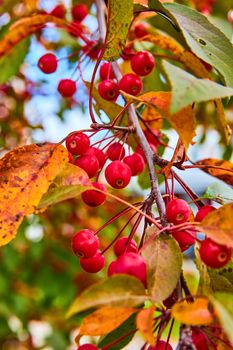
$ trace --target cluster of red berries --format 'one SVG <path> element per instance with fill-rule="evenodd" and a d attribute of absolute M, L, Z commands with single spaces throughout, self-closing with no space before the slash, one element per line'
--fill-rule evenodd
<path fill-rule="evenodd" d="M 88 8 L 85 4 L 81 3 L 74 5 L 71 10 L 73 21 L 77 22 L 81 22 L 85 19 L 88 14 Z M 64 18 L 66 14 L 66 10 L 63 4 L 58 4 L 60 5 L 55 6 L 49 14 L 59 18 Z"/>
<path fill-rule="evenodd" d="M 173 350 L 172 346 L 169 343 L 162 340 L 158 340 L 160 341 L 157 341 L 156 346 L 149 346 L 148 350 Z M 92 344 L 86 344 L 79 346 L 77 350 L 98 350 L 98 347 Z"/>
<path fill-rule="evenodd" d="M 232 248 L 222 245 L 218 244 L 210 239 L 206 238 L 201 242 L 200 251 L 199 251 L 201 260 L 210 268 L 220 268 L 227 264 L 231 258 L 232 252 Z M 176 225 L 181 224 L 188 221 L 192 212 L 188 204 L 184 200 L 180 199 L 173 199 L 167 204 L 166 209 L 166 214 L 168 221 Z M 196 231 L 192 229 L 186 230 L 183 229 L 181 230 L 172 231 L 172 235 L 178 243 L 180 247 L 181 251 L 184 251 L 194 244 L 196 239 Z M 214 206 L 206 205 L 199 209 L 195 217 L 195 221 L 200 222 L 211 212 L 215 210 Z"/>
<path fill-rule="evenodd" d="M 119 95 L 120 91 L 121 90 L 125 92 L 134 96 L 138 95 L 142 89 L 142 82 L 139 76 L 145 76 L 151 73 L 155 65 L 154 57 L 150 52 L 146 51 L 141 51 L 132 55 L 131 62 L 131 67 L 134 73 L 124 74 L 118 83 L 115 80 L 115 75 L 111 65 L 111 63 L 105 62 L 100 68 L 100 79 L 103 80 L 99 83 L 98 88 L 99 93 L 102 98 L 109 101 L 115 101 Z"/>

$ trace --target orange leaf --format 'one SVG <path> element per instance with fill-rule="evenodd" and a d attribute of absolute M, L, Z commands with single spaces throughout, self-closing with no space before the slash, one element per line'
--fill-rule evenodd
<path fill-rule="evenodd" d="M 25 215 L 34 213 L 39 202 L 42 196 L 47 190 L 53 180 L 68 160 L 67 150 L 62 146 L 54 144 L 47 144 L 39 145 L 33 144 L 31 145 L 16 148 L 6 154 L 0 161 L 0 212 L 1 216 L 0 227 L 0 246 L 7 244 L 15 237 L 17 230 Z"/>
<path fill-rule="evenodd" d="M 80 334 L 87 335 L 91 336 L 104 335 L 110 332 L 115 329 L 132 315 L 137 309 L 132 308 L 122 307 L 102 307 L 86 317 L 83 321 L 80 328 Z"/>
<path fill-rule="evenodd" d="M 232 247 L 233 247 L 233 227 L 232 223 L 233 209 L 233 203 L 225 205 L 218 209 L 208 214 L 202 221 L 200 227 L 202 232 L 203 232 L 210 238 L 220 244 L 226 245 Z"/>
<path fill-rule="evenodd" d="M 0 57 L 6 54 L 16 45 L 21 41 L 33 33 L 42 28 L 45 24 L 49 23 L 53 23 L 61 27 L 66 27 L 66 21 L 57 17 L 51 15 L 43 14 L 39 14 L 30 17 L 26 17 L 19 20 L 12 25 L 7 33 L 0 42 Z"/>
<path fill-rule="evenodd" d="M 153 107 L 152 106 L 148 106 L 143 110 L 142 115 L 143 119 L 145 120 L 150 127 L 151 128 L 158 130 L 162 130 L 161 129 L 163 125 L 163 118 L 159 112 Z"/>
<path fill-rule="evenodd" d="M 155 324 L 154 318 L 155 306 L 151 306 L 150 308 L 144 309 L 142 310 L 137 314 L 136 323 L 138 329 L 144 336 L 147 342 L 152 345 L 155 345 L 155 337 L 153 333 L 154 324 Z"/>
<path fill-rule="evenodd" d="M 195 135 L 195 120 L 194 113 L 191 106 L 189 106 L 174 114 L 170 114 L 169 111 L 172 97 L 171 92 L 149 92 L 137 97 L 138 100 L 149 104 L 154 106 L 158 108 L 164 116 L 168 119 L 171 124 L 175 129 L 179 135 L 186 148 L 187 149 Z"/>
<path fill-rule="evenodd" d="M 206 158 L 208 159 L 201 160 L 195 163 L 195 164 L 200 165 L 200 169 L 211 175 L 220 179 L 231 185 L 233 185 L 233 163 L 229 161 L 218 159 L 210 158 Z"/>
<path fill-rule="evenodd" d="M 172 308 L 171 313 L 172 311 L 172 316 L 178 321 L 185 324 L 192 325 L 206 325 L 210 324 L 213 320 L 213 317 L 209 309 L 209 301 L 207 298 L 203 297 L 197 297 L 192 303 L 188 303 L 185 301 L 177 302 Z"/>

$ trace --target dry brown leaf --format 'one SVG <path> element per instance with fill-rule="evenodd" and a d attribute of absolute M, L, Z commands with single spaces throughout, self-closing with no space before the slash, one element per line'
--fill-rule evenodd
<path fill-rule="evenodd" d="M 225 205 L 214 211 L 209 213 L 201 222 L 201 231 L 205 233 L 208 237 L 220 244 L 226 245 L 232 247 L 233 247 L 233 227 L 232 223 L 233 209 L 233 203 Z"/>
<path fill-rule="evenodd" d="M 48 189 L 52 181 L 68 161 L 68 156 L 67 151 L 62 145 L 48 144 L 37 145 L 35 144 L 16 148 L 5 155 L 0 161 L 0 186 L 1 190 L 0 195 L 0 246 L 7 244 L 15 237 L 17 230 L 25 215 L 34 213 L 39 202 L 42 196 Z"/>
<path fill-rule="evenodd" d="M 175 319 L 176 320 L 185 324 L 192 325 L 206 325 L 210 324 L 213 320 L 213 316 L 209 309 L 209 301 L 207 298 L 203 297 L 198 297 L 191 303 L 187 303 L 187 301 L 182 301 L 175 303 L 171 310 L 172 314 L 172 315 Z"/>
<path fill-rule="evenodd" d="M 199 161 L 194 164 L 201 166 L 200 167 L 200 169 L 213 176 L 217 178 L 222 180 L 231 185 L 233 185 L 233 163 L 229 161 L 218 159 L 211 158 L 207 158 Z"/>
<path fill-rule="evenodd" d="M 144 309 L 142 310 L 137 314 L 136 323 L 138 330 L 142 333 L 144 337 L 148 344 L 155 345 L 155 338 L 154 333 L 153 331 L 155 322 L 154 320 L 155 306 L 151 306 L 150 308 Z"/>
<path fill-rule="evenodd" d="M 104 335 L 110 332 L 115 329 L 132 315 L 137 309 L 132 308 L 122 307 L 102 307 L 91 314 L 84 318 L 80 328 L 80 334 L 92 336 Z"/>

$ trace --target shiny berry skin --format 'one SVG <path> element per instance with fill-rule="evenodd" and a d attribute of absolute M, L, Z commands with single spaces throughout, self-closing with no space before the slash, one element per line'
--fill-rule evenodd
<path fill-rule="evenodd" d="M 132 252 L 137 253 L 138 250 L 136 242 L 133 240 L 132 239 L 128 245 L 127 246 L 128 238 L 128 237 L 124 236 L 126 237 L 122 237 L 117 240 L 114 245 L 114 252 L 116 256 L 119 256 L 123 254 L 124 253 Z"/>
<path fill-rule="evenodd" d="M 162 340 L 159 340 L 156 344 L 155 346 L 151 346 L 147 349 L 150 350 L 173 350 L 172 346 L 168 343 Z"/>
<path fill-rule="evenodd" d="M 142 82 L 140 78 L 136 75 L 131 73 L 123 75 L 123 76 L 119 82 L 119 89 L 125 92 L 134 96 L 138 95 L 141 92 L 142 88 Z"/>
<path fill-rule="evenodd" d="M 127 186 L 129 183 L 131 179 L 131 171 L 128 165 L 120 161 L 113 161 L 106 167 L 105 172 L 105 177 L 107 182 L 114 188 L 121 189 Z"/>
<path fill-rule="evenodd" d="M 115 101 L 119 95 L 119 88 L 117 84 L 113 81 L 109 79 L 108 79 L 99 83 L 98 87 L 98 91 L 101 97 L 106 100 L 111 101 Z"/>
<path fill-rule="evenodd" d="M 173 223 L 174 224 L 180 224 L 185 222 L 188 221 L 189 218 L 191 213 L 191 210 L 187 202 L 181 199 L 173 199 L 167 204 L 166 209 L 166 214 L 168 221 Z"/>
<path fill-rule="evenodd" d="M 145 130 L 144 133 L 146 137 L 148 142 L 151 144 L 153 144 L 156 148 L 159 144 L 160 131 L 159 133 L 159 131 L 154 129 L 150 129 L 150 132 L 149 130 Z"/>
<path fill-rule="evenodd" d="M 85 190 L 81 195 L 82 199 L 84 203 L 91 207 L 95 207 L 99 206 L 104 203 L 106 199 L 106 195 L 102 193 L 95 190 Z M 93 184 L 92 182 L 93 187 L 94 187 L 103 191 L 106 191 L 106 187 L 103 184 L 94 182 Z"/>
<path fill-rule="evenodd" d="M 111 63 L 107 62 L 106 62 L 101 65 L 99 73 L 100 75 L 101 80 L 114 79 L 115 77 L 115 75 L 112 68 Z"/>
<path fill-rule="evenodd" d="M 135 154 L 136 153 L 140 154 L 143 158 L 146 164 L 146 157 L 143 150 L 142 149 L 139 145 L 138 145 L 135 150 Z M 151 150 L 155 153 L 157 153 L 157 147 L 153 144 L 149 143 Z"/>
<path fill-rule="evenodd" d="M 80 346 L 79 346 L 77 350 L 98 350 L 98 349 L 95 345 L 91 344 L 84 344 Z"/>
<path fill-rule="evenodd" d="M 201 331 L 197 329 L 193 329 L 192 332 L 192 340 L 196 348 L 196 349 L 201 350 L 209 350 L 210 348 L 209 349 L 207 338 L 205 334 Z"/>
<path fill-rule="evenodd" d="M 179 231 L 172 232 L 172 235 L 173 237 L 178 243 L 182 252 L 186 250 L 195 243 L 195 239 L 196 233 L 194 230 L 188 230 L 190 231 L 190 235 L 187 231 L 183 230 L 179 230 Z"/>
<path fill-rule="evenodd" d="M 211 240 L 211 239 L 208 238 L 203 241 L 202 240 L 201 246 L 199 251 L 201 260 L 209 267 L 212 268 L 220 268 L 224 266 L 228 263 L 231 258 L 232 252 L 232 248 L 222 245 L 218 244 Z"/>
<path fill-rule="evenodd" d="M 71 12 L 72 12 L 72 16 L 74 20 L 74 21 L 81 22 L 88 14 L 88 7 L 84 4 L 78 4 L 73 6 Z"/>
<path fill-rule="evenodd" d="M 74 164 L 79 167 L 86 171 L 86 172 L 90 178 L 94 177 L 97 173 L 99 169 L 99 164 L 98 160 L 96 156 L 89 155 L 85 155 L 85 154 L 75 160 Z"/>
<path fill-rule="evenodd" d="M 75 255 L 77 255 L 81 257 L 89 258 L 95 255 L 99 247 L 99 241 L 98 237 L 94 235 L 94 231 L 88 229 L 84 229 L 76 233 L 72 238 L 72 249 Z"/>
<path fill-rule="evenodd" d="M 125 150 L 123 145 L 119 142 L 114 142 L 116 143 L 111 144 L 108 148 L 106 153 L 109 159 L 113 161 L 116 160 L 122 160 L 124 158 L 125 154 Z"/>
<path fill-rule="evenodd" d="M 97 148 L 92 146 L 92 147 L 89 148 L 85 154 L 88 155 L 92 155 L 96 156 L 99 162 L 100 169 L 101 168 L 102 168 L 106 161 L 106 157 L 105 153 L 101 150 Z"/>
<path fill-rule="evenodd" d="M 76 82 L 70 79 L 61 79 L 59 83 L 57 88 L 59 93 L 65 98 L 69 98 L 73 96 L 75 93 L 77 89 L 76 86 Z"/>
<path fill-rule="evenodd" d="M 195 221 L 200 222 L 211 212 L 217 209 L 210 205 L 205 205 L 205 206 L 200 208 L 197 213 L 195 217 Z"/>
<path fill-rule="evenodd" d="M 116 274 L 127 274 L 133 276 L 137 278 L 146 286 L 147 282 L 147 271 L 146 264 L 144 260 L 139 254 L 132 252 L 128 252 L 121 255 L 114 261 L 109 265 L 108 274 L 110 276 Z"/>
<path fill-rule="evenodd" d="M 73 163 L 73 156 L 69 151 L 68 153 L 68 161 L 69 163 Z"/>
<path fill-rule="evenodd" d="M 153 56 L 150 52 L 146 51 L 142 51 L 136 53 L 131 60 L 131 67 L 134 72 L 138 75 L 141 76 L 145 76 L 151 73 L 155 65 L 154 57 Z"/>
<path fill-rule="evenodd" d="M 141 38 L 147 35 L 148 33 L 148 27 L 147 25 L 142 23 L 139 23 L 135 25 L 134 29 L 134 33 L 136 38 Z"/>
<path fill-rule="evenodd" d="M 59 18 L 63 19 L 65 17 L 66 11 L 65 7 L 61 4 L 56 6 L 55 6 L 51 12 L 50 11 L 50 15 L 52 15 Z"/>
<path fill-rule="evenodd" d="M 91 273 L 96 273 L 103 269 L 103 268 L 105 264 L 105 260 L 104 256 L 99 252 L 101 251 L 97 251 L 95 255 L 89 258 L 81 258 L 80 260 L 80 264 L 84 271 Z"/>
<path fill-rule="evenodd" d="M 38 62 L 38 66 L 43 73 L 50 74 L 56 71 L 57 67 L 57 59 L 55 55 L 51 53 L 44 54 L 46 55 L 41 56 Z"/>
<path fill-rule="evenodd" d="M 90 141 L 89 137 L 85 134 L 81 132 L 76 132 L 67 137 L 66 142 L 66 147 L 69 152 L 73 155 L 81 155 L 88 151 L 88 150 L 90 146 Z"/>
<path fill-rule="evenodd" d="M 130 167 L 132 176 L 135 176 L 140 174 L 144 170 L 145 166 L 145 162 L 142 156 L 138 153 L 135 153 L 131 155 L 124 158 L 123 161 L 126 164 Z"/>

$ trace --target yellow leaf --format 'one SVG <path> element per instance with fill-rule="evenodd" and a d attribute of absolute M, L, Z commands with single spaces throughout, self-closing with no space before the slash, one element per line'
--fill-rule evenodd
<path fill-rule="evenodd" d="M 232 136 L 232 131 L 228 124 L 227 123 L 226 115 L 225 112 L 221 99 L 218 99 L 213 102 L 215 102 L 217 117 L 217 122 L 219 130 L 226 144 L 228 144 L 230 140 L 231 134 Z"/>
<path fill-rule="evenodd" d="M 142 115 L 143 119 L 147 122 L 150 127 L 150 128 L 154 129 L 159 130 L 162 128 L 163 124 L 163 118 L 159 112 L 153 107 L 152 106 L 148 106 L 143 110 Z"/>
<path fill-rule="evenodd" d="M 213 176 L 216 177 L 233 186 L 233 163 L 229 161 L 218 159 L 211 158 L 207 158 L 199 161 L 194 164 L 199 165 L 200 165 L 200 169 Z"/>
<path fill-rule="evenodd" d="M 26 17 L 19 20 L 12 25 L 6 35 L 0 41 L 0 57 L 6 54 L 16 45 L 21 41 L 33 33 L 42 28 L 45 24 L 49 23 L 53 23 L 58 25 L 62 27 L 66 27 L 66 21 L 57 17 L 50 15 L 43 14 L 40 14 L 29 17 Z"/>
<path fill-rule="evenodd" d="M 233 209 L 233 203 L 225 205 L 218 209 L 210 213 L 205 217 L 201 223 L 200 227 L 202 232 L 203 232 L 210 238 L 217 243 L 233 247 L 233 227 L 232 223 Z"/>
<path fill-rule="evenodd" d="M 194 113 L 191 106 L 185 107 L 180 111 L 174 114 L 170 114 L 169 112 L 171 101 L 171 96 L 172 98 L 171 92 L 149 92 L 137 97 L 137 100 L 147 103 L 157 108 L 161 112 L 163 116 L 165 116 L 174 128 L 176 130 L 185 146 L 186 150 L 191 143 L 195 135 L 195 120 Z"/>
<path fill-rule="evenodd" d="M 213 316 L 209 309 L 209 301 L 207 298 L 201 297 L 197 297 L 192 303 L 188 303 L 185 301 L 178 302 L 172 307 L 171 311 L 172 315 L 175 319 L 176 320 L 182 323 L 195 326 L 196 325 L 206 325 L 210 324 L 213 320 Z"/>
<path fill-rule="evenodd" d="M 191 72 L 197 77 L 202 78 L 210 78 L 210 75 L 208 71 L 200 59 L 191 52 L 189 51 L 184 50 L 179 56 L 179 58 L 180 62 L 184 64 L 187 69 Z"/>
<path fill-rule="evenodd" d="M 34 10 L 38 8 L 38 0 L 24 0 L 24 3 L 28 11 L 29 12 Z"/>
<path fill-rule="evenodd" d="M 92 336 L 104 335 L 110 332 L 115 329 L 132 315 L 137 309 L 132 308 L 122 307 L 102 307 L 86 317 L 83 321 L 80 328 L 80 334 Z"/>
<path fill-rule="evenodd" d="M 34 144 L 16 148 L 5 155 L 0 161 L 0 214 L 1 218 L 0 225 L 0 246 L 7 244 L 15 237 L 17 230 L 25 215 L 34 213 L 39 202 L 42 196 L 48 189 L 52 181 L 63 167 L 68 161 L 68 155 L 66 149 L 60 145 L 52 144 L 48 144 L 38 145 Z"/>
<path fill-rule="evenodd" d="M 153 330 L 155 322 L 154 320 L 155 306 L 151 306 L 150 308 L 144 309 L 142 310 L 137 314 L 136 323 L 138 329 L 143 335 L 148 343 L 152 345 L 155 345 L 155 338 Z"/>
<path fill-rule="evenodd" d="M 170 51 L 177 57 L 178 57 L 182 54 L 184 50 L 182 46 L 177 42 L 173 39 L 167 36 L 161 34 L 151 35 L 152 34 L 145 36 L 142 39 L 143 41 L 147 41 L 152 43 L 156 46 L 157 46 L 164 50 Z"/>

